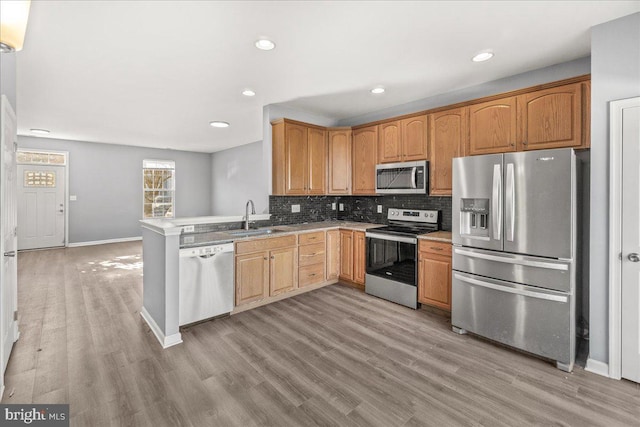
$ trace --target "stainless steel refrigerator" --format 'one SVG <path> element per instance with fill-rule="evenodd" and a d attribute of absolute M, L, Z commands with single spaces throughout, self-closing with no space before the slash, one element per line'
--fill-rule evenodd
<path fill-rule="evenodd" d="M 575 357 L 576 279 L 578 258 L 577 245 L 577 193 L 578 165 L 573 149 L 555 149 L 525 152 L 454 158 L 453 163 L 452 223 L 453 235 L 452 320 L 453 330 L 460 333 L 470 332 L 555 361 L 557 368 L 571 372 Z"/>

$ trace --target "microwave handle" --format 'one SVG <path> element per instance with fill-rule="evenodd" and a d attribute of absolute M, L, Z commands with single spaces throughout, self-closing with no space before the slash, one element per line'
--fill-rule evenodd
<path fill-rule="evenodd" d="M 417 167 L 413 167 L 412 169 L 411 176 L 412 189 L 417 189 Z"/>

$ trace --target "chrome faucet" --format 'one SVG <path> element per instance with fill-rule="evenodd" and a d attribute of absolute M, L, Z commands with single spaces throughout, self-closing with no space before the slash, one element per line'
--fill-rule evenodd
<path fill-rule="evenodd" d="M 252 200 L 248 200 L 246 204 L 245 215 L 245 224 L 244 228 L 245 230 L 249 230 L 249 214 L 250 216 L 249 209 L 249 205 L 251 205 L 251 214 L 255 214 L 255 208 L 254 204 Z"/>

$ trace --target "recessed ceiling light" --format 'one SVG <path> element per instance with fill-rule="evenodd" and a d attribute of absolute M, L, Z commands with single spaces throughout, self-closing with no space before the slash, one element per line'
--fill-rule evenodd
<path fill-rule="evenodd" d="M 255 96 L 256 92 L 250 89 L 245 89 L 242 93 L 244 96 L 251 97 Z"/>
<path fill-rule="evenodd" d="M 31 133 L 39 135 L 47 135 L 51 132 L 49 130 L 43 129 L 32 128 L 30 131 Z"/>
<path fill-rule="evenodd" d="M 260 39 L 255 42 L 255 46 L 259 49 L 264 50 L 271 50 L 275 48 L 275 44 L 273 41 L 266 39 Z"/>
<path fill-rule="evenodd" d="M 228 122 L 220 121 L 212 121 L 208 124 L 210 124 L 210 126 L 220 128 L 225 128 L 229 127 L 229 123 Z"/>
<path fill-rule="evenodd" d="M 481 62 L 486 61 L 490 59 L 494 56 L 494 53 L 490 50 L 485 50 L 476 54 L 472 59 L 472 61 L 477 62 Z"/>
<path fill-rule="evenodd" d="M 376 94 L 381 94 L 385 92 L 385 89 L 382 87 L 376 87 L 372 89 L 371 88 L 371 93 Z"/>

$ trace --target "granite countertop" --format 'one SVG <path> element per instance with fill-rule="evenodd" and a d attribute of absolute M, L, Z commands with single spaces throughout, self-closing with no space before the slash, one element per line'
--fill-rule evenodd
<path fill-rule="evenodd" d="M 290 235 L 302 232 L 343 228 L 358 231 L 364 231 L 371 228 L 381 227 L 385 224 L 366 223 L 343 221 L 326 221 L 313 223 L 264 227 L 266 229 L 277 230 L 274 233 L 244 236 L 237 236 L 230 233 L 234 232 L 238 232 L 243 230 L 237 230 L 219 231 L 190 234 L 184 234 L 180 236 L 180 248 L 188 248 L 230 242 L 244 241 L 256 239 Z"/>
<path fill-rule="evenodd" d="M 437 231 L 428 233 L 418 236 L 418 239 L 427 240 L 437 241 L 441 242 L 452 243 L 452 233 L 449 231 Z"/>

